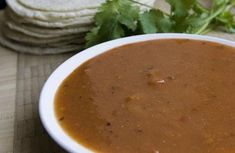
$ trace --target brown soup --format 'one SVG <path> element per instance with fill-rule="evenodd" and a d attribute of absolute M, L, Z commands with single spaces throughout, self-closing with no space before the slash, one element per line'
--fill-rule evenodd
<path fill-rule="evenodd" d="M 63 128 L 74 140 L 96 152 L 103 153 L 235 153 L 235 48 L 209 42 L 189 40 L 164 40 L 150 41 L 128 45 L 113 49 L 85 63 L 74 71 L 62 84 L 59 89 L 56 96 L 55 107 L 58 119 Z"/>

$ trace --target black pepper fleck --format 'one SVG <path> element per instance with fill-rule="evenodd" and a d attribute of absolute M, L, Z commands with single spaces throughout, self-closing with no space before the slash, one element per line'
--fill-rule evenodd
<path fill-rule="evenodd" d="M 59 121 L 63 121 L 64 119 L 64 117 L 59 118 Z"/>
<path fill-rule="evenodd" d="M 203 45 L 204 45 L 208 44 L 205 42 L 200 43 Z"/>
<path fill-rule="evenodd" d="M 106 126 L 111 126 L 111 124 L 112 123 L 108 122 L 107 121 Z"/>
<path fill-rule="evenodd" d="M 143 133 L 143 130 L 139 129 L 137 129 L 136 132 L 139 133 Z"/>

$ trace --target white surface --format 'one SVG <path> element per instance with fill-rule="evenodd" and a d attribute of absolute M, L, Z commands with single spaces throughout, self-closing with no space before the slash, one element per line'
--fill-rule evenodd
<path fill-rule="evenodd" d="M 219 43 L 235 47 L 235 42 L 230 41 L 222 39 L 212 37 L 195 35 L 183 34 L 151 34 L 147 35 L 134 36 L 120 39 L 119 39 L 101 44 L 88 49 L 82 52 L 77 54 L 65 62 L 59 67 L 53 73 L 49 78 L 44 87 L 41 93 L 39 107 L 40 117 L 44 126 L 52 138 L 60 145 L 69 152 L 74 153 L 90 153 L 93 151 L 88 150 L 68 136 L 63 130 L 58 123 L 55 115 L 54 106 L 54 100 L 56 92 L 63 80 L 67 77 L 78 67 L 85 62 L 94 57 L 98 55 L 106 52 L 113 48 L 115 48 L 127 44 L 146 41 L 150 40 L 167 39 L 185 39 L 202 40 Z"/>

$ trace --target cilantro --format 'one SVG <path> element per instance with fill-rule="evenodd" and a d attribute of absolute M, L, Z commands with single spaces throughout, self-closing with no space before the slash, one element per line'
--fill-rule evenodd
<path fill-rule="evenodd" d="M 235 0 L 228 2 L 230 4 L 226 6 L 224 10 L 216 19 L 218 25 L 224 27 L 225 31 L 229 33 L 235 33 L 235 25 L 234 14 L 230 11 L 233 6 L 234 8 L 235 4 Z"/>
<path fill-rule="evenodd" d="M 140 10 L 138 6 L 134 6 L 131 1 L 127 0 L 107 0 L 107 2 L 102 5 L 99 11 L 95 16 L 95 22 L 96 20 L 95 26 L 91 31 L 86 37 L 87 42 L 86 47 L 89 47 L 98 43 L 123 37 L 126 35 L 125 32 L 124 27 L 132 31 L 135 31 L 137 27 L 137 22 L 139 15 Z"/>
<path fill-rule="evenodd" d="M 213 0 L 211 8 L 207 8 L 202 5 L 198 0 L 166 0 L 166 2 L 170 4 L 171 8 L 170 15 L 161 10 L 152 7 L 134 0 L 107 0 L 100 8 L 98 13 L 95 16 L 95 25 L 93 29 L 87 34 L 86 39 L 86 48 L 102 42 L 115 39 L 127 36 L 139 34 L 158 33 L 182 33 L 203 34 L 215 29 L 222 30 L 229 33 L 235 33 L 235 22 L 234 15 L 231 10 L 235 7 L 235 0 Z M 139 10 L 141 5 L 145 7 L 149 8 L 149 10 L 143 12 Z"/>
<path fill-rule="evenodd" d="M 172 21 L 159 10 L 155 9 L 152 9 L 152 10 L 144 12 L 143 14 L 140 14 L 140 18 L 139 19 L 141 27 L 142 27 L 143 33 L 147 34 L 149 33 L 166 32 L 171 31 L 173 23 L 172 22 Z"/>
<path fill-rule="evenodd" d="M 187 16 L 190 10 L 195 4 L 196 1 L 194 0 L 166 0 L 171 6 L 171 13 L 173 16 L 174 17 L 178 18 L 182 18 Z"/>

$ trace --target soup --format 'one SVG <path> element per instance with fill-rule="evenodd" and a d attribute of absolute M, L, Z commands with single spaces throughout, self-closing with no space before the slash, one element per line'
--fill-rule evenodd
<path fill-rule="evenodd" d="M 58 121 L 67 134 L 80 144 L 98 153 L 235 153 L 235 48 L 209 42 L 184 39 L 168 39 L 162 40 L 149 41 L 122 46 L 111 50 L 90 60 L 79 67 L 68 77 L 64 81 L 58 90 L 55 101 L 55 108 Z"/>

